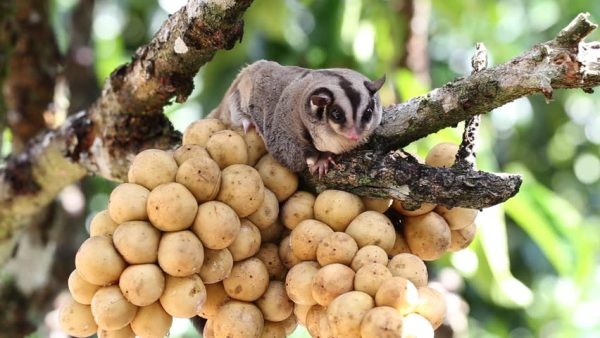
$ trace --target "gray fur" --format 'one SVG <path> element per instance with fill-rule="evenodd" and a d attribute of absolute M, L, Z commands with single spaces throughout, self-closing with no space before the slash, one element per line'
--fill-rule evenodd
<path fill-rule="evenodd" d="M 374 83 L 380 87 L 380 83 L 373 82 L 357 72 L 347 69 L 335 69 L 313 70 L 291 66 L 282 66 L 274 62 L 261 60 L 245 67 L 228 90 L 222 103 L 208 117 L 218 118 L 233 127 L 240 127 L 244 118 L 251 120 L 257 127 L 265 142 L 267 148 L 274 158 L 295 172 L 306 170 L 308 158 L 317 158 L 320 153 L 330 152 L 336 154 L 346 152 L 365 142 L 368 137 L 381 121 L 381 107 L 378 95 L 369 90 L 369 84 Z M 333 103 L 343 110 L 346 120 L 341 126 L 327 118 L 318 118 L 317 113 L 318 107 L 311 104 L 310 96 L 319 88 L 327 88 L 333 95 Z M 363 113 L 372 99 L 373 115 L 368 123 L 361 123 Z M 352 140 L 343 135 L 352 129 L 359 135 L 359 140 Z"/>

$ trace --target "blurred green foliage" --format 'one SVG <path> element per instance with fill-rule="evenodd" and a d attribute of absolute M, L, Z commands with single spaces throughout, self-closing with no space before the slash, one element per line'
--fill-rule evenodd
<path fill-rule="evenodd" d="M 600 272 L 599 262 L 600 226 L 600 95 L 573 91 L 556 92 L 550 104 L 539 95 L 515 101 L 483 117 L 477 165 L 483 170 L 504 171 L 523 174 L 525 178 L 521 192 L 502 206 L 484 211 L 478 219 L 478 237 L 471 247 L 430 265 L 431 275 L 435 277 L 445 267 L 453 267 L 465 280 L 459 291 L 469 304 L 468 329 L 457 333 L 474 337 L 595 337 L 600 331 Z M 476 42 L 484 42 L 489 52 L 490 66 L 507 61 L 537 43 L 549 40 L 580 12 L 591 12 L 593 21 L 600 22 L 600 0 L 453 0 L 414 0 L 413 5 L 421 11 L 419 18 L 411 23 L 405 9 L 411 2 L 400 0 L 256 0 L 245 16 L 244 40 L 232 50 L 219 52 L 211 63 L 203 67 L 196 79 L 196 88 L 187 104 L 174 104 L 165 110 L 180 131 L 192 121 L 205 115 L 218 103 L 233 78 L 243 65 L 258 59 L 271 59 L 281 63 L 315 68 L 330 67 L 351 67 L 374 79 L 386 72 L 389 80 L 381 96 L 389 103 L 421 94 L 469 72 L 470 57 Z M 150 38 L 170 12 L 176 10 L 183 1 L 99 0 L 96 4 L 93 26 L 96 73 L 100 84 L 120 64 L 127 61 L 135 50 Z M 407 36 L 410 27 L 425 27 L 426 53 L 419 57 L 429 63 L 424 72 L 417 74 L 406 66 Z M 63 24 L 64 18 L 77 2 L 73 0 L 54 0 L 54 21 L 62 50 L 68 46 L 69 33 Z M 423 156 L 434 144 L 444 141 L 459 142 L 461 131 L 448 128 L 411 145 L 407 148 Z M 99 179 L 87 184 L 90 215 L 104 208 L 110 186 Z M 590 39 L 600 39 L 596 31 Z"/>

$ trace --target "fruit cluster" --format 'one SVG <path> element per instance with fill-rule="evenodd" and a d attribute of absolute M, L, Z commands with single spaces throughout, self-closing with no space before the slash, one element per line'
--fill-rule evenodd
<path fill-rule="evenodd" d="M 72 298 L 59 312 L 60 327 L 72 336 L 83 337 L 97 333 L 99 337 L 162 337 L 167 336 L 173 317 L 188 318 L 199 316 L 207 319 L 203 337 L 287 337 L 300 322 L 315 337 L 428 337 L 443 322 L 446 304 L 441 293 L 427 286 L 427 270 L 423 260 L 435 259 L 448 250 L 452 251 L 468 245 L 475 232 L 473 220 L 476 211 L 444 208 L 425 204 L 417 210 L 406 210 L 398 200 L 361 198 L 347 192 L 328 190 L 316 195 L 298 189 L 298 177 L 267 155 L 261 138 L 254 130 L 247 133 L 228 130 L 219 120 L 205 119 L 193 123 L 183 134 L 183 145 L 173 152 L 152 149 L 143 151 L 134 158 L 128 174 L 128 182 L 117 186 L 111 193 L 107 210 L 98 213 L 90 223 L 90 236 L 77 251 L 75 268 L 68 282 Z"/>

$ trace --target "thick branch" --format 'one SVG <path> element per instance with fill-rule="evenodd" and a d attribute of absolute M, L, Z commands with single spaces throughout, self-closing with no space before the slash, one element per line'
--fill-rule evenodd
<path fill-rule="evenodd" d="M 40 206 L 47 205 L 62 188 L 89 173 L 94 173 L 110 179 L 123 180 L 130 161 L 139 150 L 151 147 L 166 149 L 178 144 L 181 136 L 174 130 L 160 109 L 174 97 L 184 100 L 192 89 L 192 79 L 202 65 L 211 59 L 218 49 L 230 48 L 241 38 L 242 30 L 241 16 L 252 0 L 229 1 L 219 0 L 191 0 L 186 7 L 170 17 L 148 45 L 139 49 L 130 63 L 117 69 L 106 82 L 101 96 L 87 111 L 71 116 L 64 125 L 37 138 L 24 153 L 10 156 L 5 167 L 0 169 L 0 241 L 9 237 Z"/>
<path fill-rule="evenodd" d="M 382 161 L 380 153 L 391 152 L 413 141 L 476 115 L 483 114 L 518 98 L 540 92 L 550 99 L 554 89 L 567 88 L 581 88 L 587 90 L 600 84 L 600 42 L 584 43 L 580 41 L 598 26 L 588 20 L 589 14 L 580 14 L 553 40 L 537 45 L 522 55 L 506 63 L 475 73 L 468 77 L 459 79 L 420 97 L 413 98 L 407 102 L 385 108 L 382 123 L 364 149 L 371 149 L 359 155 Z M 353 160 L 358 154 L 353 153 L 338 159 L 339 165 L 317 184 L 311 177 L 304 177 L 316 184 L 318 188 L 342 188 L 352 190 L 360 194 L 374 196 L 392 195 L 404 200 L 410 205 L 426 202 L 441 203 L 446 205 L 479 208 L 493 205 L 504 201 L 516 193 L 520 185 L 520 177 L 487 174 L 471 171 L 465 172 L 458 168 L 446 169 L 431 169 L 424 165 L 414 164 L 419 169 L 409 168 L 423 176 L 410 176 L 419 183 L 412 182 L 400 174 L 390 181 L 388 175 L 382 175 L 380 167 L 373 167 L 345 183 L 340 180 L 352 173 L 357 174 L 366 168 Z M 390 164 L 389 155 L 382 160 L 398 170 L 406 170 L 407 164 Z M 439 190 L 438 186 L 446 186 L 445 182 L 452 182 L 453 189 Z M 497 190 L 491 191 L 472 190 L 471 186 Z M 407 183 L 410 189 L 404 189 Z"/>

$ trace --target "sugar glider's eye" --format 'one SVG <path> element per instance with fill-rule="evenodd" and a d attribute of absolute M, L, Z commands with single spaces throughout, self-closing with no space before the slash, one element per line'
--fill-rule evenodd
<path fill-rule="evenodd" d="M 370 121 L 372 117 L 373 111 L 374 110 L 370 107 L 364 111 L 364 112 L 361 119 L 363 120 L 361 121 L 365 123 Z"/>
<path fill-rule="evenodd" d="M 336 123 L 340 124 L 344 123 L 346 119 L 343 111 L 337 107 L 333 107 L 330 111 L 329 115 L 332 121 L 333 121 Z"/>

